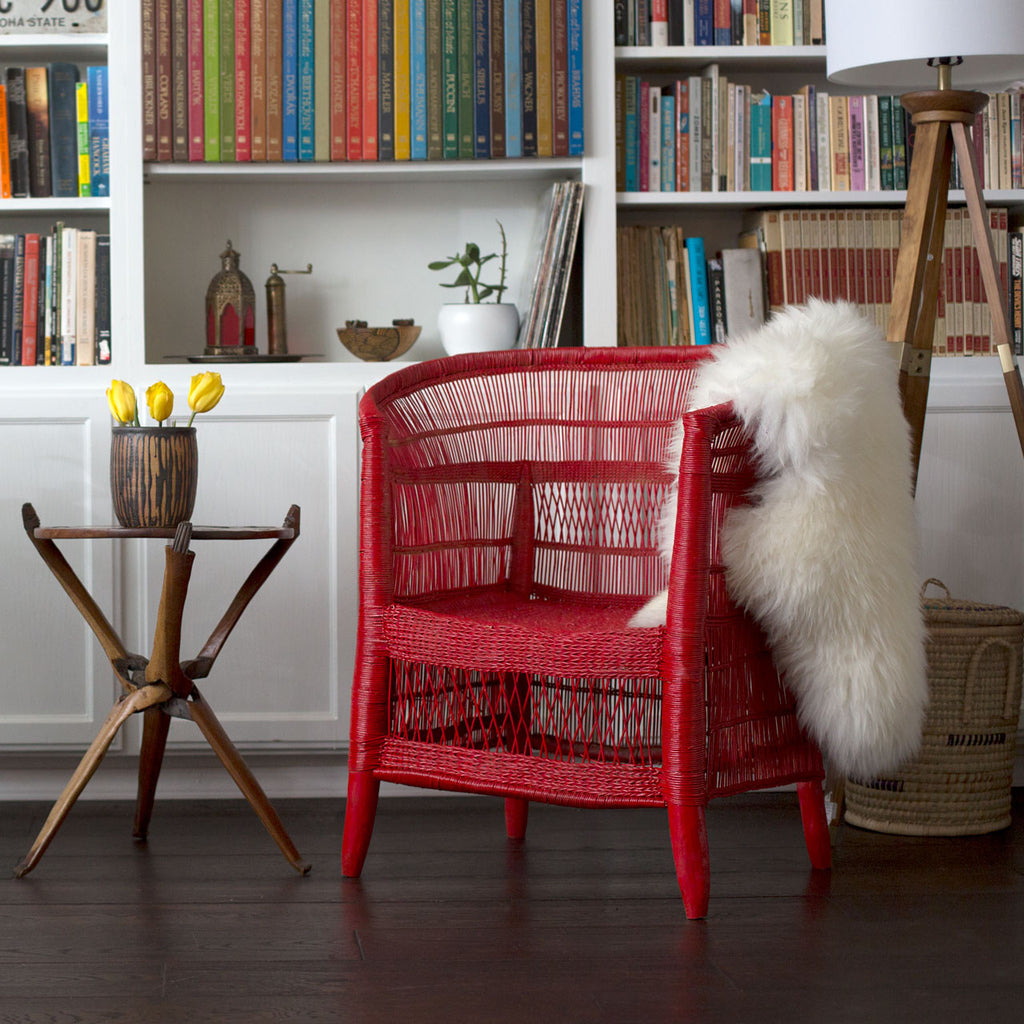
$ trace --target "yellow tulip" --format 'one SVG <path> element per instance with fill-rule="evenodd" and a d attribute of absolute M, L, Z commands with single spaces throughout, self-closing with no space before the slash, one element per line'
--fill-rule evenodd
<path fill-rule="evenodd" d="M 162 381 L 158 381 L 146 390 L 146 400 L 151 417 L 159 423 L 165 421 L 171 414 L 173 408 L 174 396 L 169 387 Z"/>
<path fill-rule="evenodd" d="M 188 398 L 188 405 L 193 411 L 188 423 L 190 426 L 196 414 L 209 411 L 217 405 L 225 390 L 219 373 L 213 372 L 205 372 L 193 376 L 190 383 Z"/>
<path fill-rule="evenodd" d="M 109 406 L 114 417 L 122 424 L 130 424 L 137 423 L 137 405 L 135 393 L 130 384 L 120 380 L 113 380 L 106 392 Z"/>

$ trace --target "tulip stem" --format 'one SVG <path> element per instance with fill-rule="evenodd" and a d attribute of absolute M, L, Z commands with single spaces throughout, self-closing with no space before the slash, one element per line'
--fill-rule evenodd
<path fill-rule="evenodd" d="M 186 429 L 192 426 L 192 423 L 196 415 L 197 410 L 193 410 L 186 425 Z"/>

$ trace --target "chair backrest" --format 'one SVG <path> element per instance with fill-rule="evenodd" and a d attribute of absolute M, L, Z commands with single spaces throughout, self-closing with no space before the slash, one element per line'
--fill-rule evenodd
<path fill-rule="evenodd" d="M 381 572 L 391 565 L 390 591 L 395 598 L 410 601 L 442 593 L 511 587 L 538 597 L 571 593 L 579 598 L 632 604 L 666 586 L 666 573 L 658 555 L 657 520 L 672 480 L 664 462 L 673 429 L 684 410 L 697 367 L 710 351 L 702 348 L 585 349 L 493 352 L 440 360 L 400 370 L 368 390 L 360 409 L 364 442 L 363 509 L 388 508 L 390 521 L 364 533 L 364 541 L 378 546 Z"/>

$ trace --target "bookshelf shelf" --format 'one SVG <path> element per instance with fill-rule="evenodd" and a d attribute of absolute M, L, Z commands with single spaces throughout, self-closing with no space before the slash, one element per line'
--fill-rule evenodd
<path fill-rule="evenodd" d="M 294 183 L 353 182 L 394 183 L 417 182 L 547 181 L 560 177 L 580 178 L 583 161 L 579 158 L 537 159 L 401 162 L 294 163 L 278 164 L 256 163 L 196 163 L 190 164 L 150 163 L 143 166 L 146 179 L 153 182 L 168 181 L 199 183 L 220 182 L 263 182 Z"/>
<path fill-rule="evenodd" d="M 783 208 L 798 206 L 886 206 L 903 207 L 906 201 L 906 191 L 887 190 L 864 192 L 776 192 L 754 191 L 729 192 L 621 192 L 616 194 L 616 204 L 621 208 L 681 208 L 693 210 Z M 1024 210 L 1024 193 L 1018 190 L 990 190 L 985 193 L 986 202 L 991 206 L 1005 206 Z M 951 190 L 947 200 L 952 205 L 966 203 L 963 190 Z"/>
<path fill-rule="evenodd" d="M 825 46 L 666 46 L 662 47 L 642 46 L 621 46 L 614 49 L 616 65 L 620 70 L 652 70 L 702 66 L 714 61 L 731 70 L 785 71 L 790 72 L 798 71 L 820 73 L 825 61 L 826 50 Z"/>
<path fill-rule="evenodd" d="M 0 217 L 35 213 L 79 215 L 84 213 L 109 212 L 111 205 L 111 197 L 47 197 L 45 198 L 13 198 L 0 200 Z"/>

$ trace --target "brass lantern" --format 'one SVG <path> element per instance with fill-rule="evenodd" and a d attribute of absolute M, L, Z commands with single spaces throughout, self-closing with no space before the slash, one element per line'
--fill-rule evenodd
<path fill-rule="evenodd" d="M 228 239 L 226 249 L 220 255 L 222 268 L 212 279 L 206 293 L 206 355 L 219 356 L 233 356 L 256 353 L 255 336 L 255 293 L 250 280 L 239 268 L 239 256 Z"/>

